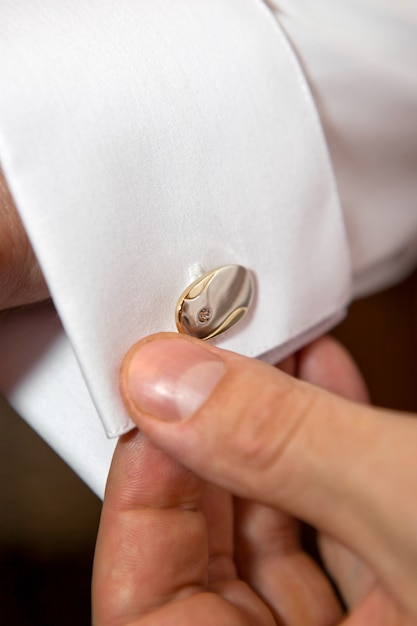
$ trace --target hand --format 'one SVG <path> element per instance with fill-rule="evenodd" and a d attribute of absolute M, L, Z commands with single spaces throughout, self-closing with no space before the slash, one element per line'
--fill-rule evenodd
<path fill-rule="evenodd" d="M 48 290 L 18 214 L 4 178 L 0 169 L 0 310 L 40 301 L 48 298 Z"/>
<path fill-rule="evenodd" d="M 417 425 L 412 418 L 351 403 L 292 378 L 268 366 L 181 336 L 150 337 L 130 350 L 121 374 L 123 394 L 130 412 L 143 434 L 132 433 L 120 441 L 111 470 L 97 546 L 93 585 L 94 624 L 131 624 L 158 626 L 170 624 L 251 624 L 320 625 L 340 623 L 342 612 L 324 574 L 301 549 L 296 518 L 306 520 L 325 534 L 321 541 L 327 563 L 352 609 L 345 625 L 411 625 L 416 619 L 417 508 L 414 496 L 417 479 L 413 461 L 417 442 Z M 333 389 L 363 401 L 367 395 L 350 359 L 326 339 L 300 354 L 299 374 L 319 384 L 328 381 Z M 205 488 L 197 475 L 216 485 Z M 227 493 L 238 495 L 233 502 Z"/>

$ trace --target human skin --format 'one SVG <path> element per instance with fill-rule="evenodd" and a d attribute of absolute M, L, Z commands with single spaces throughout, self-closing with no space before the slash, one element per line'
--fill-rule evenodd
<path fill-rule="evenodd" d="M 48 290 L 35 256 L 28 239 L 3 175 L 0 169 L 0 310 L 11 308 L 44 300 L 48 297 Z"/>
<path fill-rule="evenodd" d="M 306 380 L 300 381 L 268 365 L 202 343 L 197 340 L 168 334 L 146 338 L 131 349 L 121 369 L 121 389 L 129 413 L 140 429 L 119 440 L 109 478 L 98 539 L 93 580 L 94 626 L 234 625 L 320 626 L 343 623 L 347 626 L 410 626 L 417 623 L 417 461 L 417 423 L 414 416 L 369 407 L 361 378 L 348 355 L 333 341 L 325 338 L 314 343 L 284 367 Z M 318 529 L 324 560 L 348 606 L 348 615 L 344 615 L 324 572 L 302 551 L 298 520 L 304 520 Z"/>

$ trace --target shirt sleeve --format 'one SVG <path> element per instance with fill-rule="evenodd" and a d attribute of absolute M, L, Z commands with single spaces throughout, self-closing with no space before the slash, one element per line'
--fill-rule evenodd
<path fill-rule="evenodd" d="M 108 436 L 114 438 L 132 427 L 118 393 L 118 373 L 123 355 L 133 342 L 150 333 L 174 329 L 175 302 L 190 281 L 189 271 L 197 266 L 210 270 L 225 264 L 241 264 L 251 272 L 255 283 L 255 298 L 246 319 L 216 340 L 221 347 L 270 361 L 283 357 L 338 322 L 351 295 L 351 266 L 344 221 L 325 138 L 308 83 L 280 25 L 267 5 L 257 0 L 193 0 L 103 3 L 96 0 L 14 0 L 0 6 L 0 160 L 17 206 L 49 286 L 58 317 L 53 310 L 22 311 L 4 316 L 0 328 L 1 386 L 13 405 L 98 493 L 102 495 L 113 444 L 104 438 L 100 419 Z"/>
<path fill-rule="evenodd" d="M 406 276 L 417 264 L 417 73 L 417 3 L 413 0 L 386 2 L 382 0 L 340 0 L 336 2 L 329 0 L 268 0 L 296 51 L 315 96 L 316 104 L 330 151 L 344 214 L 352 262 L 354 297 L 365 295 L 388 287 Z"/>

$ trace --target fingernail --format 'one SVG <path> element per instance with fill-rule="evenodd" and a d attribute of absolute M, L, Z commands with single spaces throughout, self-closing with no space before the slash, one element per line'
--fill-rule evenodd
<path fill-rule="evenodd" d="M 125 390 L 129 399 L 138 409 L 151 414 L 162 420 L 180 420 L 185 419 L 195 413 L 207 399 L 225 372 L 225 366 L 223 361 L 205 348 L 183 339 L 159 339 L 148 343 L 141 347 L 130 357 L 125 374 Z"/>

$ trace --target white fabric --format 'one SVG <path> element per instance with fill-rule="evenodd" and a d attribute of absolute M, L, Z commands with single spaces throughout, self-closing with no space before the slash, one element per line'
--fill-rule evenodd
<path fill-rule="evenodd" d="M 116 440 L 106 438 L 101 422 L 93 404 L 73 351 L 53 307 L 47 305 L 33 310 L 21 310 L 4 318 L 0 326 L 0 349 L 1 359 L 0 380 L 1 388 L 19 414 L 52 446 L 101 498 L 104 493 L 104 487 Z"/>
<path fill-rule="evenodd" d="M 344 211 L 353 265 L 354 295 L 363 295 L 390 285 L 408 272 L 415 265 L 417 256 L 417 0 L 268 0 L 290 38 L 312 88 L 330 151 Z"/>
<path fill-rule="evenodd" d="M 410 69 L 416 61 L 415 42 L 408 40 L 407 53 L 400 46 L 405 14 L 393 26 L 396 35 L 388 36 L 382 20 L 367 20 L 356 1 L 336 3 L 345 20 L 326 2 L 276 2 L 278 21 L 260 0 L 157 0 L 104 3 L 98 0 L 3 0 L 0 10 L 0 161 L 43 269 L 68 338 L 51 308 L 4 315 L 0 325 L 0 385 L 14 406 L 101 496 L 114 443 L 102 436 L 97 413 L 112 437 L 131 427 L 119 398 L 117 378 L 122 356 L 133 341 L 151 332 L 173 329 L 174 302 L 188 282 L 188 268 L 199 262 L 206 270 L 225 263 L 240 263 L 253 270 L 258 294 L 250 317 L 218 342 L 226 348 L 267 359 L 280 358 L 338 321 L 350 296 L 351 267 L 339 202 L 323 136 L 307 83 L 281 29 L 283 24 L 307 73 L 334 158 L 353 256 L 356 292 L 378 287 L 405 272 L 414 260 L 416 235 L 415 180 L 410 176 L 415 145 L 409 138 L 415 121 L 411 114 L 416 91 Z M 393 36 L 398 44 L 390 68 L 398 93 L 383 107 L 384 59 L 389 55 Z M 363 1 L 373 17 L 394 15 L 383 2 Z M 355 32 L 358 24 L 378 31 L 364 50 L 364 35 Z M 385 113 L 390 113 L 389 134 L 379 132 Z M 373 60 L 378 70 L 375 90 L 371 85 Z M 366 107 L 357 103 L 363 89 Z M 400 155 L 404 167 L 392 168 Z M 400 206 L 400 220 L 391 217 Z M 359 55 L 366 63 L 351 63 Z"/>
<path fill-rule="evenodd" d="M 338 321 L 350 296 L 350 261 L 335 183 L 316 110 L 296 59 L 270 11 L 257 0 L 198 0 L 104 3 L 99 0 L 55 2 L 21 0 L 3 3 L 0 12 L 0 82 L 4 92 L 0 104 L 0 154 L 4 172 L 36 252 L 71 344 L 65 339 L 50 311 L 10 315 L 4 319 L 0 347 L 4 362 L 1 383 L 12 403 L 101 495 L 111 450 L 97 432 L 97 411 L 110 438 L 132 428 L 118 393 L 118 373 L 123 355 L 134 341 L 152 332 L 174 329 L 174 303 L 189 281 L 188 268 L 198 263 L 208 270 L 225 263 L 239 263 L 251 269 L 256 283 L 256 297 L 250 316 L 217 341 L 221 346 L 252 356 L 285 354 Z M 28 329 L 43 329 L 41 343 L 28 371 Z M 97 409 L 89 403 L 85 382 Z M 100 472 L 97 466 L 103 448 Z"/>

